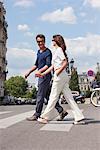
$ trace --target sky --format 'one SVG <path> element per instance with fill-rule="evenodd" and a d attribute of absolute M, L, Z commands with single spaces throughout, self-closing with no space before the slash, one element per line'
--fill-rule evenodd
<path fill-rule="evenodd" d="M 96 65 L 98 61 L 100 64 L 100 0 L 43 0 L 4 0 L 4 4 L 6 9 L 6 20 L 8 24 L 7 56 L 8 66 L 7 64 L 8 73 L 7 78 L 11 78 L 9 77 L 19 75 L 25 76 L 23 75 L 33 66 L 35 61 L 38 48 L 35 38 L 37 34 L 44 34 L 46 37 L 46 46 L 51 48 L 51 42 L 53 34 L 60 34 L 64 37 L 67 47 L 67 53 L 70 61 L 73 58 L 75 62 L 74 65 L 77 69 L 78 73 L 87 72 L 90 68 L 96 72 Z M 36 80 L 33 72 L 28 79 L 29 82 L 35 82 Z"/>

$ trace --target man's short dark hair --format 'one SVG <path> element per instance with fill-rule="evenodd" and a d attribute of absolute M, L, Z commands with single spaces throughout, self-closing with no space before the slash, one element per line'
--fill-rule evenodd
<path fill-rule="evenodd" d="M 36 41 L 38 37 L 43 39 L 45 43 L 45 36 L 42 34 L 38 34 L 36 37 Z"/>

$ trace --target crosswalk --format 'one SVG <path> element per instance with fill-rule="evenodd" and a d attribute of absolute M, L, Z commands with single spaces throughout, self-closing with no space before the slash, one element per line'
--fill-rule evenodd
<path fill-rule="evenodd" d="M 68 110 L 68 114 L 67 117 L 65 117 L 63 121 L 56 121 L 58 117 L 58 115 L 55 119 L 51 121 L 50 120 L 48 124 L 44 124 L 44 126 L 42 123 L 42 128 L 41 126 L 40 131 L 62 131 L 69 132 L 73 125 L 73 115 L 71 110 Z M 26 119 L 26 117 L 28 117 L 32 115 L 33 113 L 33 111 L 30 111 L 22 113 L 16 115 L 12 115 L 12 116 L 6 118 L 0 119 L 0 129 L 5 129 L 18 123 Z M 1 113 L 0 111 L 0 115 L 10 113 L 13 111 L 2 111 Z"/>
<path fill-rule="evenodd" d="M 26 117 L 27 117 L 33 114 L 33 111 L 28 111 L 30 112 L 27 112 L 15 115 L 7 118 L 1 119 L 0 120 L 0 129 L 3 129 L 11 126 L 26 119 Z M 3 111 L 3 113 L 4 113 L 4 112 Z M 6 113 L 6 112 L 5 111 L 5 113 Z"/>
<path fill-rule="evenodd" d="M 1 113 L 0 111 L 0 116 L 2 114 L 11 113 L 13 111 L 2 111 Z"/>
<path fill-rule="evenodd" d="M 67 119 L 69 118 L 73 118 L 73 115 L 71 110 L 68 110 L 68 115 L 65 117 L 63 121 L 56 121 L 58 117 L 57 117 L 53 120 L 51 121 L 47 124 L 43 126 L 40 130 L 51 131 L 64 131 L 69 132 L 73 125 L 73 119 Z"/>

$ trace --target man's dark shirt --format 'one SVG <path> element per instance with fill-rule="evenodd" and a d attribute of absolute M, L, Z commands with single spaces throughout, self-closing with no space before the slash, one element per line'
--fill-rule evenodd
<path fill-rule="evenodd" d="M 41 50 L 38 50 L 37 57 L 35 64 L 36 65 L 38 69 L 40 69 L 44 67 L 46 64 L 49 68 L 51 66 L 52 54 L 51 52 L 48 48 L 42 52 L 39 51 Z M 51 77 L 51 73 L 48 73 L 48 74 L 43 77 L 44 78 L 39 78 L 39 80 L 40 82 L 46 79 L 50 79 Z"/>

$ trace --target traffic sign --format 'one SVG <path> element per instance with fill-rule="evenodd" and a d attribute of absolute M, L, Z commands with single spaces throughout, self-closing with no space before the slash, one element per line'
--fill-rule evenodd
<path fill-rule="evenodd" d="M 95 74 L 93 70 L 88 70 L 87 75 L 91 77 L 93 77 Z"/>

